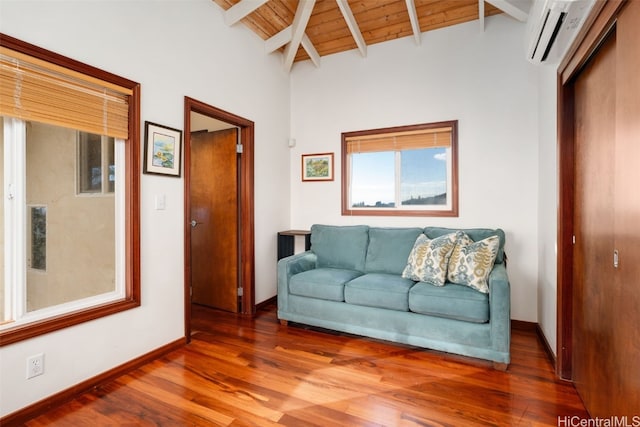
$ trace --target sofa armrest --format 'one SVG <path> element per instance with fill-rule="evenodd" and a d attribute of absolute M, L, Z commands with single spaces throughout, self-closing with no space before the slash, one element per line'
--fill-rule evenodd
<path fill-rule="evenodd" d="M 510 285 L 505 265 L 496 263 L 489 277 L 489 289 L 490 317 L 492 346 L 494 350 L 501 352 L 509 353 L 510 349 Z"/>
<path fill-rule="evenodd" d="M 307 251 L 302 253 L 296 254 L 279 260 L 277 267 L 277 283 L 278 291 L 277 295 L 278 303 L 278 310 L 286 311 L 288 308 L 289 282 L 292 276 L 298 273 L 316 268 L 317 257 L 312 251 Z"/>

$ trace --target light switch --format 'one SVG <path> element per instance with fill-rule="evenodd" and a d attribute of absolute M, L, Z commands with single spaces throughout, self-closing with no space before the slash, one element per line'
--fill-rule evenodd
<path fill-rule="evenodd" d="M 164 194 L 160 194 L 155 196 L 155 209 L 158 210 L 165 210 L 166 206 L 166 197 Z"/>

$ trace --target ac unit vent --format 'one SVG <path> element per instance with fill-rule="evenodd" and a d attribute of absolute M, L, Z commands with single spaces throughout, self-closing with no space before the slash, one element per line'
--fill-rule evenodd
<path fill-rule="evenodd" d="M 595 0 L 534 0 L 529 16 L 529 32 L 527 57 L 532 63 L 559 62 L 565 54 L 583 24 L 586 17 L 593 6 Z"/>

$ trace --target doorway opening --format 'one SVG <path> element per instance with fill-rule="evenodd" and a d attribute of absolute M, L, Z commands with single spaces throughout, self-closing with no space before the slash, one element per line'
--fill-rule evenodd
<path fill-rule="evenodd" d="M 192 302 L 245 316 L 253 316 L 255 312 L 254 208 L 254 122 L 185 96 L 185 134 L 184 138 L 185 186 L 185 336 L 190 341 Z"/>

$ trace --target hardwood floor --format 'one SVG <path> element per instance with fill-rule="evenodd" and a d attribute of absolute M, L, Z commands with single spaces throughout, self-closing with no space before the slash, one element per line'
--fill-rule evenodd
<path fill-rule="evenodd" d="M 589 417 L 571 384 L 557 381 L 543 347 L 534 332 L 515 330 L 512 335 L 512 362 L 507 372 L 495 371 L 486 363 L 436 352 L 341 334 L 308 329 L 297 325 L 282 326 L 277 322 L 275 306 L 265 307 L 252 321 L 194 305 L 192 340 L 190 344 L 49 412 L 27 422 L 26 426 L 213 426 L 461 426 L 558 426 L 558 417 Z"/>

